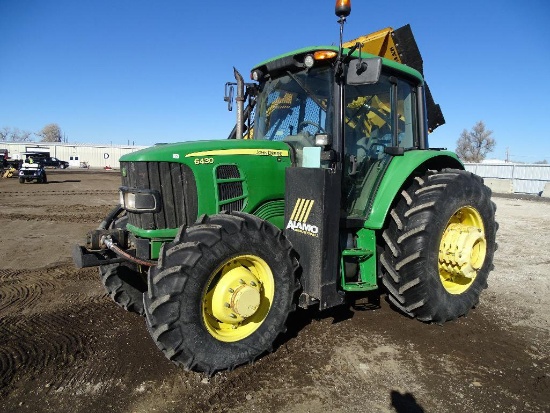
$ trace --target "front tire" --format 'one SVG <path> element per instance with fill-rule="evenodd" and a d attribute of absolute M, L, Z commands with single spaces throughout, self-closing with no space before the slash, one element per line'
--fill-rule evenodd
<path fill-rule="evenodd" d="M 389 224 L 383 235 L 385 249 L 380 258 L 382 266 L 382 280 L 388 292 L 388 300 L 405 314 L 423 321 L 441 323 L 464 315 L 478 303 L 481 291 L 486 288 L 488 275 L 493 267 L 493 256 L 497 246 L 495 241 L 498 225 L 495 221 L 495 204 L 490 200 L 491 192 L 480 177 L 465 171 L 448 169 L 437 173 L 430 172 L 422 177 L 418 177 L 401 193 L 401 197 L 391 212 Z"/>
<path fill-rule="evenodd" d="M 285 325 L 288 316 L 295 308 L 295 294 L 299 285 L 296 279 L 297 262 L 290 244 L 279 229 L 269 223 L 249 214 L 235 213 L 204 216 L 193 226 L 181 230 L 174 241 L 163 246 L 158 266 L 151 268 L 148 278 L 148 291 L 144 296 L 145 309 L 148 328 L 157 345 L 170 360 L 189 369 L 211 373 L 221 370 L 232 369 L 239 365 L 251 362 L 264 353 L 271 350 L 276 337 L 286 330 Z"/>
<path fill-rule="evenodd" d="M 136 264 L 128 263 L 122 263 L 108 264 L 99 267 L 99 273 L 103 284 L 107 293 L 116 304 L 128 311 L 136 313 L 141 316 L 145 315 L 143 303 L 143 294 L 147 289 L 147 285 L 145 279 L 145 274 L 140 272 Z"/>
<path fill-rule="evenodd" d="M 147 290 L 146 273 L 141 271 L 138 265 L 130 262 L 116 263 L 99 266 L 99 272 L 101 280 L 107 293 L 116 304 L 128 311 L 144 316 L 145 312 L 143 304 L 143 293 Z M 128 217 L 124 215 L 114 221 L 108 228 L 126 228 Z"/>

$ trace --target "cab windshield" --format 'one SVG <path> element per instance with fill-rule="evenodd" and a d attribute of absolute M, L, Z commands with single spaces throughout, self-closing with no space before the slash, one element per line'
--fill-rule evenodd
<path fill-rule="evenodd" d="M 283 141 L 291 142 L 305 139 L 313 143 L 313 136 L 318 133 L 332 133 L 332 117 L 330 111 L 332 104 L 332 97 L 334 78 L 331 68 L 327 66 L 323 68 L 316 68 L 296 73 L 289 72 L 285 75 L 268 81 L 264 84 L 257 99 L 256 112 L 256 118 L 253 139 Z"/>

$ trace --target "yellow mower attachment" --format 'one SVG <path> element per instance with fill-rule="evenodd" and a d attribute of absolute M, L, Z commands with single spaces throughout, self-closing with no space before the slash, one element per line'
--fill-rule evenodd
<path fill-rule="evenodd" d="M 11 178 L 17 171 L 17 169 L 10 167 L 8 170 L 4 171 L 3 175 L 1 176 L 4 178 Z"/>
<path fill-rule="evenodd" d="M 360 44 L 360 51 L 392 60 L 399 63 L 404 64 L 418 71 L 424 76 L 423 65 L 423 60 L 411 29 L 410 25 L 406 25 L 395 30 L 389 27 L 367 35 L 361 36 L 353 40 L 343 43 L 343 48 L 351 48 L 358 43 Z M 428 130 L 431 132 L 446 122 L 439 105 L 435 103 L 427 84 L 425 86 L 428 123 Z"/>

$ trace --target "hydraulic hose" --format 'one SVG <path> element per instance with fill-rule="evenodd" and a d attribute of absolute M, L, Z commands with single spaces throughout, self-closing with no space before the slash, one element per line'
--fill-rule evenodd
<path fill-rule="evenodd" d="M 141 265 L 150 267 L 156 265 L 156 262 L 151 261 L 147 260 L 143 260 L 135 257 L 127 253 L 120 248 L 115 244 L 110 236 L 102 237 L 102 242 L 106 247 L 112 251 L 117 255 L 127 260 L 135 263 Z"/>
<path fill-rule="evenodd" d="M 125 210 L 121 207 L 120 203 L 113 208 L 100 224 L 98 228 L 98 229 L 102 230 L 107 229 L 120 213 Z"/>

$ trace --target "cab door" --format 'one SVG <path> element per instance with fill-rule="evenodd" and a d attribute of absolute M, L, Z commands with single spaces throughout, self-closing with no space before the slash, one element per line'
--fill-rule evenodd
<path fill-rule="evenodd" d="M 377 83 L 364 85 L 346 85 L 345 90 L 344 121 L 344 133 L 345 145 L 344 149 L 343 206 L 347 218 L 368 219 L 377 189 L 393 156 L 387 153 L 387 148 L 396 146 L 408 150 L 418 147 L 416 116 L 416 89 L 412 83 L 382 73 Z"/>

